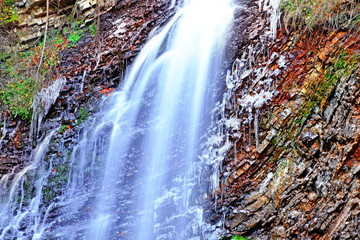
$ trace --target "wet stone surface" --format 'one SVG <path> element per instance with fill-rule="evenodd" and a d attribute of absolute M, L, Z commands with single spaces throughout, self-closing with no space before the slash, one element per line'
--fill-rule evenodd
<path fill-rule="evenodd" d="M 170 4 L 166 1 L 152 1 L 138 0 L 136 1 L 120 1 L 108 8 L 101 7 L 109 11 L 101 11 L 100 24 L 100 30 L 95 38 L 86 32 L 74 47 L 64 49 L 60 55 L 61 64 L 57 78 L 66 77 L 66 82 L 58 98 L 43 121 L 41 129 L 33 142 L 30 141 L 30 123 L 18 120 L 18 118 L 9 117 L 5 119 L 6 133 L 0 135 L 2 139 L 0 146 L 1 153 L 0 158 L 0 178 L 14 169 L 18 171 L 29 162 L 31 152 L 39 141 L 52 129 L 58 129 L 58 133 L 55 137 L 55 142 L 59 142 L 63 137 L 69 147 L 81 128 L 77 123 L 77 119 L 81 118 L 80 111 L 85 111 L 90 115 L 96 108 L 98 103 L 112 93 L 118 86 L 125 74 L 127 68 L 131 63 L 147 39 L 150 32 L 155 28 L 165 23 L 172 14 L 175 9 L 169 9 Z M 51 152 L 57 154 L 56 146 L 52 146 Z M 117 31 L 122 27 L 125 31 Z M 73 6 L 70 1 L 67 6 Z M 19 26 L 26 28 L 27 24 Z M 65 131 L 60 132 L 63 127 Z M 70 13 L 64 12 L 65 15 Z"/>
<path fill-rule="evenodd" d="M 277 40 L 269 47 L 270 51 L 265 55 L 261 52 L 254 50 L 254 58 L 263 60 L 254 62 L 254 69 L 260 69 L 264 61 L 273 72 L 278 71 L 270 89 L 276 89 L 278 94 L 274 95 L 270 104 L 262 106 L 258 118 L 259 134 L 259 144 L 256 148 L 255 123 L 244 122 L 241 128 L 233 132 L 234 141 L 223 163 L 223 171 L 219 178 L 221 183 L 217 199 L 217 210 L 212 214 L 213 221 L 220 220 L 225 213 L 225 237 L 237 234 L 254 239 L 358 239 L 360 210 L 359 205 L 359 139 L 360 135 L 359 108 L 360 97 L 359 86 L 360 68 L 357 57 L 360 51 L 360 44 L 357 32 L 350 29 L 345 31 L 327 29 L 307 35 L 299 31 L 287 32 L 284 28 L 278 32 Z M 255 95 L 256 83 L 250 86 L 243 83 L 238 86 L 236 98 L 239 99 L 229 112 L 230 116 L 236 116 L 249 119 L 251 112 L 243 110 L 242 102 L 245 94 Z M 285 56 L 282 60 L 278 57 L 273 58 L 270 56 Z M 241 138 L 234 137 L 241 134 Z"/>

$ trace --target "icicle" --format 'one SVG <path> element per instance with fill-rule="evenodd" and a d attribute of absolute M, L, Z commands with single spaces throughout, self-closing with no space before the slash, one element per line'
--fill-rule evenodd
<path fill-rule="evenodd" d="M 262 1 L 264 0 L 259 0 L 258 4 L 260 12 L 262 9 Z"/>
<path fill-rule="evenodd" d="M 275 39 L 276 37 L 277 28 L 279 23 L 280 17 L 280 0 L 270 0 L 271 8 L 270 25 L 271 32 L 272 34 L 272 38 Z"/>
<path fill-rule="evenodd" d="M 256 144 L 256 149 L 258 149 L 259 145 L 259 130 L 258 125 L 259 109 L 257 108 L 255 108 L 255 112 L 254 127 L 255 134 Z"/>
<path fill-rule="evenodd" d="M 2 136 L 0 140 L 0 148 L 1 150 L 3 140 L 5 139 L 7 131 L 6 128 L 6 118 L 4 115 L 4 121 L 3 125 L 4 123 L 2 130 L 1 128 L 2 134 Z"/>
<path fill-rule="evenodd" d="M 220 199 L 221 205 L 223 203 L 224 195 L 224 191 L 225 193 L 224 188 L 224 178 L 221 183 L 222 186 L 220 186 L 221 192 L 221 201 Z"/>
<path fill-rule="evenodd" d="M 237 161 L 237 144 L 239 140 L 236 140 L 234 144 L 234 159 L 236 163 Z"/>
<path fill-rule="evenodd" d="M 171 0 L 171 5 L 170 3 L 169 9 L 171 9 L 175 7 L 176 1 L 177 0 Z"/>
<path fill-rule="evenodd" d="M 246 131 L 245 127 L 243 129 L 243 141 L 245 144 L 246 140 Z M 244 125 L 245 126 L 245 124 L 248 122 L 244 122 Z"/>
<path fill-rule="evenodd" d="M 86 71 L 85 69 L 84 71 L 81 82 L 80 89 L 80 93 L 84 92 L 83 91 L 84 84 L 87 72 Z"/>
<path fill-rule="evenodd" d="M 226 213 L 224 210 L 221 221 L 222 225 L 222 229 L 225 229 L 225 221 L 226 217 Z"/>
<path fill-rule="evenodd" d="M 31 141 L 36 137 L 40 130 L 42 121 L 43 119 L 47 114 L 51 107 L 55 102 L 64 86 L 66 82 L 66 78 L 64 77 L 59 77 L 53 84 L 46 88 L 43 88 L 35 97 L 33 101 L 33 106 L 32 104 L 33 111 L 31 124 L 30 135 L 30 141 Z"/>
<path fill-rule="evenodd" d="M 251 137 L 252 135 L 251 130 L 252 130 L 251 126 L 253 118 L 252 107 L 253 106 L 249 106 L 248 109 L 248 116 L 249 132 L 249 143 L 248 148 L 250 152 L 251 148 L 252 142 L 252 137 Z"/>

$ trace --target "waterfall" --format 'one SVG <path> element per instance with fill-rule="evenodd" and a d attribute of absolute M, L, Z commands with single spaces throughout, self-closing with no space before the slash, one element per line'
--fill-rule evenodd
<path fill-rule="evenodd" d="M 25 232 L 21 231 L 25 224 L 28 224 L 28 231 L 34 233 L 42 223 L 41 222 L 46 220 L 47 216 L 41 216 L 40 206 L 42 195 L 42 187 L 47 178 L 51 173 L 50 169 L 45 167 L 43 163 L 46 152 L 52 136 L 56 132 L 52 131 L 48 135 L 34 151 L 30 158 L 33 162 L 17 173 L 13 172 L 4 176 L 0 181 L 0 239 L 20 239 L 24 238 Z M 32 176 L 37 176 L 36 180 L 33 182 L 33 186 L 27 186 L 26 181 Z M 25 204 L 26 200 L 31 197 L 29 203 Z M 34 239 L 36 239 L 36 235 L 34 235 Z"/>
<path fill-rule="evenodd" d="M 77 145 L 70 150 L 61 144 L 59 154 L 67 152 L 62 158 L 55 156 L 50 159 L 51 163 L 43 174 L 27 172 L 26 168 L 20 172 L 38 180 L 35 208 L 25 204 L 23 208 L 13 203 L 11 209 L 1 201 L 0 206 L 3 212 L 7 212 L 15 219 L 20 220 L 10 228 L 1 220 L 0 230 L 1 236 L 20 239 L 189 239 L 204 239 L 202 199 L 206 197 L 206 184 L 202 184 L 199 174 L 202 163 L 199 155 L 201 139 L 210 124 L 211 112 L 224 84 L 219 81 L 221 74 L 226 42 L 226 36 L 232 21 L 234 7 L 231 0 L 185 0 L 183 5 L 161 31 L 144 46 L 118 90 L 98 107 L 99 111 L 92 116 L 85 124 Z M 18 192 L 24 192 L 24 183 L 16 186 Z M 16 217 L 25 213 L 32 216 L 22 219 Z M 43 141 L 48 143 L 48 137 Z"/>

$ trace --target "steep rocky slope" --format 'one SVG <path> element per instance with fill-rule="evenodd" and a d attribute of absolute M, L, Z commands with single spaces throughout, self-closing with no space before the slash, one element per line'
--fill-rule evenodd
<path fill-rule="evenodd" d="M 227 60 L 224 64 L 229 69 L 234 58 L 239 58 L 229 75 L 242 81 L 234 91 L 225 114 L 236 125 L 229 126 L 231 146 L 223 163 L 219 189 L 216 196 L 209 205 L 208 218 L 213 224 L 225 216 L 223 227 L 226 231 L 225 236 L 242 235 L 254 239 L 358 239 L 360 220 L 359 196 L 360 150 L 359 146 L 360 128 L 359 89 L 360 67 L 360 46 L 357 15 L 334 21 L 313 25 L 315 20 L 305 7 L 305 21 L 293 16 L 283 19 L 275 41 L 271 39 L 267 23 L 269 3 L 262 5 L 254 1 L 236 1 L 244 7 L 237 9 Z M 99 101 L 114 90 L 121 81 L 125 69 L 136 55 L 151 32 L 164 23 L 172 14 L 171 1 L 100 1 L 101 8 L 97 10 L 95 1 L 63 1 L 51 5 L 49 27 L 60 31 L 72 23 L 66 16 L 76 16 L 82 19 L 80 30 L 96 23 L 97 13 L 100 13 L 100 23 L 95 35 L 88 30 L 82 32 L 82 36 L 74 45 L 60 49 L 58 69 L 51 73 L 55 79 L 43 85 L 45 89 L 60 79 L 66 79 L 54 90 L 59 97 L 41 120 L 39 132 L 32 135 L 35 140 L 31 145 L 30 132 L 30 122 L 10 113 L 5 104 L 1 102 L 1 114 L 2 130 L 0 148 L 0 177 L 26 164 L 37 139 L 41 139 L 50 129 L 56 129 L 57 134 L 50 146 L 49 156 L 58 156 L 54 164 L 62 165 L 68 153 L 59 151 L 64 148 L 70 151 L 83 122 L 94 112 Z M 18 22 L 10 27 L 21 44 L 15 47 L 25 50 L 42 37 L 46 23 L 46 1 L 26 1 L 18 4 L 19 10 Z M 58 192 L 59 188 L 44 189 L 49 202 Z M 352 24 L 344 26 L 340 23 L 354 18 Z M 33 120 L 37 121 L 42 113 L 37 111 Z M 40 101 L 37 106 L 45 107 L 45 102 Z M 11 48 L 2 47 L 2 51 L 12 51 Z M 8 58 L 0 58 L 3 66 Z M 335 8 L 335 15 L 341 10 L 347 9 Z M 1 73 L 4 80 L 9 76 Z"/>
<path fill-rule="evenodd" d="M 52 95 L 60 94 L 51 108 L 44 112 L 45 105 L 49 105 L 49 99 L 43 94 L 38 105 L 32 106 L 36 110 L 33 116 L 33 126 L 37 121 L 41 125 L 33 136 L 35 142 L 31 145 L 30 130 L 30 119 L 24 119 L 7 105 L 5 101 L 1 101 L 0 105 L 2 126 L 1 131 L 0 177 L 13 170 L 16 165 L 18 170 L 28 162 L 32 148 L 36 145 L 36 140 L 41 139 L 49 129 L 58 128 L 61 138 L 67 127 L 67 134 L 76 132 L 79 124 L 93 109 L 99 99 L 108 95 L 116 88 L 124 74 L 126 67 L 131 63 L 152 30 L 162 25 L 172 14 L 173 8 L 170 9 L 170 2 L 164 1 L 119 1 L 115 3 L 107 1 L 99 4 L 100 8 L 97 12 L 96 2 L 92 1 L 61 2 L 62 8 L 57 11 L 50 8 L 49 23 L 49 33 L 52 29 L 62 36 L 61 44 L 56 55 L 44 55 L 44 63 L 49 59 L 55 58 L 57 62 L 55 67 L 43 66 L 46 71 L 42 85 L 44 90 L 53 85 Z M 2 94 L 6 95 L 6 82 L 10 83 L 15 76 L 8 73 L 9 53 L 25 51 L 39 42 L 46 24 L 45 1 L 19 3 L 19 20 L 13 23 L 2 36 L 7 39 L 11 36 L 17 35 L 17 44 L 2 44 L 1 48 L 4 58 L 1 58 Z M 67 38 L 71 39 L 71 34 L 63 34 L 65 28 L 70 29 L 76 25 L 73 36 L 79 33 L 79 38 L 74 45 Z M 76 20 L 59 21 L 58 25 L 54 23 L 56 19 L 65 19 L 69 16 L 74 17 L 74 11 L 77 11 Z M 30 70 L 25 72 L 36 72 L 40 57 L 35 58 L 37 53 L 31 61 L 37 60 Z M 100 20 L 98 28 L 92 34 L 89 30 L 89 24 L 97 25 L 98 15 Z M 80 118 L 80 111 L 83 111 L 82 118 L 76 125 L 76 118 Z M 66 79 L 61 84 L 55 83 L 60 79 Z M 32 31 L 23 35 L 18 32 Z M 19 58 L 19 62 L 26 60 Z M 31 101 L 26 103 L 30 107 Z M 38 76 L 33 73 L 29 76 Z M 26 40 L 21 36 L 27 36 Z"/>
<path fill-rule="evenodd" d="M 253 67 L 246 69 L 240 64 L 250 60 L 242 58 L 235 66 L 231 74 L 232 79 L 241 79 L 234 94 L 233 104 L 228 108 L 228 119 L 238 124 L 230 126 L 232 145 L 223 163 L 220 185 L 217 198 L 215 220 L 225 216 L 224 227 L 234 235 L 247 236 L 251 239 L 358 239 L 360 222 L 359 179 L 360 162 L 359 155 L 359 139 L 360 135 L 359 108 L 360 53 L 359 26 L 334 27 L 327 24 L 314 26 L 311 31 L 305 22 L 302 27 L 300 23 L 297 27 L 286 26 L 278 31 L 276 42 L 267 44 L 268 51 L 255 51 L 245 56 L 253 59 Z M 259 39 L 254 39 L 248 46 L 255 46 Z"/>

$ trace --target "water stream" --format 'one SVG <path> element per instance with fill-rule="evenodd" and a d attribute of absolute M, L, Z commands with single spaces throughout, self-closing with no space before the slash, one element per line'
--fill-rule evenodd
<path fill-rule="evenodd" d="M 210 124 L 211 111 L 221 93 L 220 73 L 227 37 L 227 33 L 231 25 L 234 7 L 231 0 L 185 0 L 175 16 L 146 44 L 133 64 L 120 89 L 98 107 L 99 111 L 86 122 L 83 131 L 78 137 L 78 143 L 71 151 L 60 146 L 59 152 L 66 153 L 60 168 L 54 169 L 52 159 L 48 160 L 49 164 L 43 164 L 44 156 L 52 135 L 48 135 L 34 152 L 33 163 L 12 177 L 13 186 L 9 184 L 8 175 L 0 180 L 0 236 L 5 239 L 192 239 L 206 239 L 201 204 L 206 187 L 200 183 L 202 162 L 198 157 L 201 139 Z M 30 190 L 32 199 L 25 199 L 29 186 L 23 186 L 31 179 L 35 184 Z"/>

